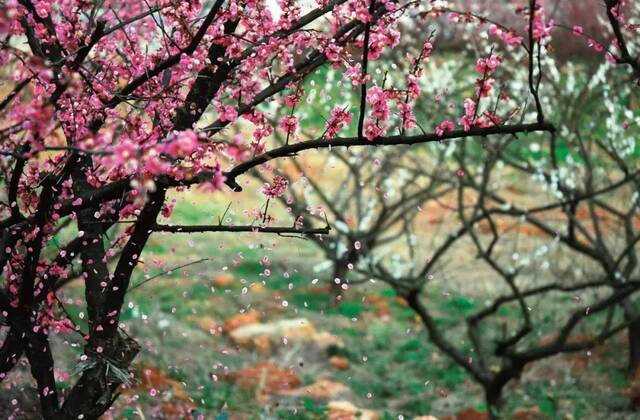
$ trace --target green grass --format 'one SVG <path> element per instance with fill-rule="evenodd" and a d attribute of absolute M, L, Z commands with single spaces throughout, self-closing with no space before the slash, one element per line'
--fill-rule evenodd
<path fill-rule="evenodd" d="M 365 292 L 356 288 L 347 293 L 344 301 L 337 308 L 326 293 L 317 293 L 310 290 L 309 276 L 301 269 L 286 280 L 276 268 L 262 295 L 244 297 L 242 303 L 260 311 L 269 307 L 272 293 L 283 294 L 290 303 L 290 308 L 276 317 L 309 317 L 316 326 L 340 337 L 345 344 L 327 348 L 326 358 L 335 355 L 347 358 L 352 366 L 345 372 L 319 365 L 301 374 L 304 383 L 314 382 L 314 369 L 350 387 L 358 406 L 379 411 L 383 418 L 396 418 L 400 413 L 406 416 L 451 414 L 466 407 L 484 408 L 481 390 L 474 386 L 467 373 L 435 348 L 410 309 L 397 302 L 393 290 L 380 286 L 367 291 L 367 295 L 376 294 L 386 299 L 391 311 L 391 317 L 379 318 L 374 307 L 361 300 Z M 194 319 L 205 315 L 221 321 L 238 313 L 238 305 L 239 285 L 231 285 L 228 292 L 211 290 L 210 275 L 196 270 L 187 278 L 179 272 L 150 283 L 130 294 L 122 319 L 139 342 L 147 344 L 138 358 L 139 362 L 158 367 L 170 377 L 186 384 L 186 391 L 200 412 L 211 418 L 228 413 L 253 413 L 248 418 L 260 418 L 265 408 L 255 400 L 255 391 L 240 388 L 224 379 L 212 382 L 210 374 L 214 372 L 222 377 L 222 371 L 211 366 L 218 363 L 233 371 L 265 358 L 248 350 L 236 352 L 223 336 L 212 337 L 200 329 Z M 588 384 L 541 381 L 525 381 L 506 393 L 505 413 L 520 407 L 538 407 L 546 418 L 559 419 L 568 412 L 576 419 L 589 418 L 595 410 L 624 410 L 626 398 L 621 394 L 628 382 L 613 350 L 610 358 L 591 365 L 592 374 L 611 384 L 612 390 L 602 395 L 593 394 Z M 459 323 L 460 318 L 480 309 L 476 299 L 459 296 L 442 299 L 441 291 L 433 289 L 426 298 L 441 325 L 446 326 L 448 339 L 457 341 L 464 330 Z M 269 415 L 285 419 L 321 419 L 327 416 L 326 405 L 309 399 L 302 399 L 297 403 L 295 415 L 290 409 L 275 409 Z M 257 261 L 258 252 L 245 249 L 243 263 L 229 269 L 236 278 L 256 278 L 263 268 Z M 517 320 L 518 309 L 506 307 L 499 312 L 502 319 Z M 151 408 L 157 401 L 144 394 L 138 402 L 145 409 Z M 136 409 L 129 407 L 121 413 L 121 418 L 137 418 Z M 443 409 L 440 390 L 446 390 L 452 405 Z M 69 305 L 68 310 L 76 320 L 81 307 Z M 170 326 L 162 328 L 158 322 L 165 318 Z M 462 351 L 470 351 L 470 345 L 461 345 Z M 288 283 L 295 285 L 290 292 Z"/>

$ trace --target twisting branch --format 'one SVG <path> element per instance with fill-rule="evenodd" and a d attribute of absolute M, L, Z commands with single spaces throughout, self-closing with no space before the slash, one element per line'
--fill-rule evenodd
<path fill-rule="evenodd" d="M 25 79 L 16 85 L 12 90 L 0 103 L 0 111 L 4 110 L 11 102 L 22 90 L 26 86 L 30 83 L 33 78 L 34 77 L 30 77 Z"/>
<path fill-rule="evenodd" d="M 222 6 L 225 0 L 217 0 L 202 23 L 199 29 L 187 46 L 177 53 L 170 56 L 152 69 L 147 71 L 130 82 L 123 88 L 110 100 L 105 103 L 105 108 L 112 108 L 119 104 L 139 87 L 152 78 L 159 75 L 165 70 L 179 63 L 180 59 L 183 54 L 192 55 L 199 45 L 206 32 L 213 22 L 215 17 Z M 102 123 L 102 119 L 96 119 L 90 124 L 92 131 L 96 131 Z"/>
<path fill-rule="evenodd" d="M 273 83 L 257 93 L 249 103 L 241 105 L 238 109 L 238 115 L 243 115 L 253 110 L 257 106 L 276 94 L 282 91 L 291 83 L 304 78 L 312 72 L 327 62 L 327 58 L 319 49 L 315 49 L 308 54 L 306 59 L 296 65 L 294 70 L 287 73 L 281 76 Z M 333 36 L 337 45 L 345 45 L 349 42 L 354 40 L 364 31 L 365 27 L 359 20 L 354 19 L 349 22 L 338 29 Z M 218 120 L 213 123 L 206 126 L 202 130 L 212 136 L 225 128 L 230 122 Z M 372 15 L 372 19 L 382 16 L 386 11 L 385 7 L 380 5 L 375 7 Z M 240 63 L 236 61 L 229 65 L 230 70 L 238 66 Z M 252 52 L 252 49 L 248 49 L 247 52 Z"/>
<path fill-rule="evenodd" d="M 632 67 L 636 77 L 640 78 L 640 61 L 632 56 L 630 52 L 625 38 L 622 31 L 619 20 L 614 11 L 615 9 L 620 7 L 620 0 L 605 0 L 605 4 L 607 17 L 612 30 L 617 41 L 621 56 L 616 58 L 618 64 L 626 64 Z"/>
<path fill-rule="evenodd" d="M 171 273 L 172 272 L 184 268 L 202 263 L 211 260 L 210 258 L 203 258 L 201 259 L 184 264 L 165 270 L 150 277 L 130 287 L 126 292 L 130 292 L 134 290 L 155 279 Z"/>
<path fill-rule="evenodd" d="M 279 147 L 240 164 L 225 173 L 226 184 L 235 191 L 242 191 L 242 187 L 236 182 L 236 178 L 253 168 L 277 158 L 294 156 L 299 152 L 306 150 L 338 147 L 367 146 L 413 145 L 422 143 L 439 142 L 447 140 L 503 134 L 529 133 L 539 131 L 553 132 L 555 128 L 551 123 L 536 123 L 495 126 L 478 128 L 474 127 L 467 131 L 462 130 L 450 131 L 440 135 L 433 133 L 429 134 L 409 136 L 403 135 L 380 137 L 372 142 L 357 137 L 311 140 Z"/>

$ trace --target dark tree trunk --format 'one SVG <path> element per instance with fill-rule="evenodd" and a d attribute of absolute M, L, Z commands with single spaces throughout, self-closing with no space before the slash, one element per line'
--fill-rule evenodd
<path fill-rule="evenodd" d="M 489 385 L 485 387 L 485 400 L 487 407 L 488 417 L 492 420 L 501 418 L 500 415 L 500 409 L 502 405 L 502 392 L 503 386 L 499 385 Z"/>
<path fill-rule="evenodd" d="M 9 331 L 0 349 L 0 383 L 7 377 L 9 372 L 14 368 L 23 353 L 23 349 L 19 333 L 18 333 L 16 328 L 12 327 Z"/>
<path fill-rule="evenodd" d="M 29 361 L 32 375 L 36 379 L 40 402 L 42 413 L 42 417 L 47 420 L 55 420 L 59 419 L 58 412 L 59 408 L 59 404 L 54 375 L 54 362 L 47 337 L 41 330 L 36 333 L 31 334 L 27 333 L 23 339 L 23 347 Z"/>
<path fill-rule="evenodd" d="M 621 303 L 625 319 L 629 323 L 627 329 L 628 355 L 627 368 L 629 377 L 633 378 L 637 375 L 640 368 L 640 318 L 638 318 L 638 312 L 634 304 L 631 300 L 628 299 Z"/>
<path fill-rule="evenodd" d="M 520 377 L 525 364 L 521 361 L 505 365 L 493 378 L 490 382 L 485 382 L 483 385 L 485 393 L 485 402 L 486 402 L 489 419 L 493 420 L 502 418 L 501 410 L 503 405 L 503 391 L 505 386 L 513 379 Z"/>
<path fill-rule="evenodd" d="M 139 346 L 132 338 L 118 334 L 109 354 L 90 356 L 95 360 L 95 364 L 84 371 L 81 378 L 68 395 L 62 408 L 63 418 L 76 419 L 81 415 L 84 420 L 97 419 L 108 410 L 118 396 L 117 389 L 122 383 L 120 379 L 112 373 L 114 366 L 122 371 L 127 371 L 131 363 L 139 351 Z"/>
<path fill-rule="evenodd" d="M 640 367 L 640 320 L 635 320 L 637 321 L 632 322 L 627 329 L 628 343 L 629 352 L 628 355 L 628 372 L 630 377 L 634 378 L 637 374 Z"/>

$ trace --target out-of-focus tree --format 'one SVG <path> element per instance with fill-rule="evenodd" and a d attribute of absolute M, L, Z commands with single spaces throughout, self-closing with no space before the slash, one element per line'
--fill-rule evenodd
<path fill-rule="evenodd" d="M 450 178 L 442 166 L 444 151 L 435 156 L 424 150 L 406 150 L 387 151 L 363 149 L 345 151 L 335 151 L 319 162 L 307 165 L 316 167 L 310 170 L 294 160 L 290 168 L 276 168 L 279 173 L 287 173 L 290 185 L 287 196 L 280 197 L 281 202 L 295 215 L 301 215 L 306 225 L 327 222 L 333 230 L 326 235 L 309 237 L 323 253 L 325 261 L 316 266 L 316 271 L 323 272 L 328 271 L 327 280 L 334 298 L 340 300 L 342 293 L 352 285 L 369 280 L 359 274 L 357 268 L 371 258 L 380 258 L 380 252 L 388 252 L 395 242 L 416 241 L 412 223 L 427 201 L 435 200 L 451 191 Z M 331 168 L 330 178 L 319 168 Z M 265 177 L 259 172 L 255 175 L 266 182 Z"/>
<path fill-rule="evenodd" d="M 385 281 L 394 287 L 421 319 L 430 339 L 438 348 L 466 370 L 483 388 L 491 416 L 499 416 L 504 386 L 518 378 L 529 364 L 562 353 L 588 351 L 613 336 L 627 331 L 629 374 L 634 376 L 638 369 L 638 339 L 640 276 L 637 254 L 640 237 L 640 173 L 637 168 L 638 152 L 636 141 L 640 116 L 631 109 L 638 98 L 634 88 L 608 64 L 602 64 L 592 77 L 586 78 L 571 65 L 561 74 L 554 66 L 554 62 L 546 59 L 544 67 L 549 83 L 545 90 L 548 108 L 558 110 L 553 119 L 559 130 L 549 138 L 512 136 L 458 145 L 450 165 L 458 170 L 456 211 L 460 229 L 440 239 L 440 244 L 431 250 L 415 246 L 406 257 L 403 271 L 392 261 L 381 261 L 367 268 L 363 274 Z M 459 318 L 442 323 L 430 302 L 442 288 L 439 281 L 449 270 L 467 277 L 448 281 L 491 284 L 489 296 L 483 295 L 484 304 L 476 310 L 461 312 Z M 451 321 L 468 338 L 462 341 L 450 339 Z M 505 312 L 518 313 L 516 324 L 504 318 Z M 455 269 L 465 265 L 474 266 L 472 273 Z M 455 267 L 447 266 L 446 261 L 456 261 Z"/>

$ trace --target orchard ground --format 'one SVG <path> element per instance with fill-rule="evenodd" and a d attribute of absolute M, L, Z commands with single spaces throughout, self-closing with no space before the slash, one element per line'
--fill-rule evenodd
<path fill-rule="evenodd" d="M 184 264 L 209 259 L 154 278 L 128 293 L 122 323 L 143 348 L 136 360 L 137 382 L 124 392 L 106 418 L 188 418 L 194 413 L 208 419 L 289 419 L 414 418 L 426 416 L 455 419 L 485 419 L 482 391 L 461 368 L 430 344 L 420 321 L 390 287 L 375 281 L 349 288 L 339 303 L 329 295 L 330 270 L 323 270 L 323 258 L 310 240 L 259 234 L 234 235 L 210 233 L 189 235 L 154 235 L 132 282 L 134 286 L 155 275 Z M 587 419 L 636 418 L 631 409 L 640 399 L 640 383 L 626 378 L 624 338 L 621 334 L 593 351 L 555 357 L 529 366 L 522 378 L 507 387 L 504 411 L 507 418 L 534 419 Z M 464 337 L 458 316 L 480 308 L 487 297 L 496 295 L 495 284 L 477 268 L 477 264 L 452 262 L 435 275 L 425 298 L 442 326 L 450 325 L 449 337 Z M 216 222 L 231 202 L 225 217 L 236 219 L 233 202 L 255 195 L 260 185 L 253 180 L 240 198 L 230 193 L 189 192 L 178 200 L 171 222 L 195 224 Z M 26 364 L 3 385 L 0 406 L 11 411 L 15 403 L 23 408 L 38 407 Z M 418 221 L 420 237 L 427 245 L 452 229 L 445 207 L 426 207 Z M 57 366 L 58 372 L 73 372 L 81 351 L 79 335 L 59 335 L 54 350 L 66 355 Z M 83 326 L 82 285 L 77 280 L 59 294 L 73 320 Z M 531 310 L 551 311 L 567 302 L 541 300 Z M 504 310 L 499 314 L 506 324 L 518 322 L 517 311 Z M 516 232 L 533 246 L 539 238 L 535 231 Z M 69 387 L 75 377 L 60 373 L 58 377 L 61 388 Z M 512 194 L 526 200 L 531 198 L 515 188 Z M 282 208 L 274 207 L 273 212 L 288 221 Z M 255 208 L 265 204 L 253 198 Z M 11 387 L 13 381 L 25 387 Z"/>

